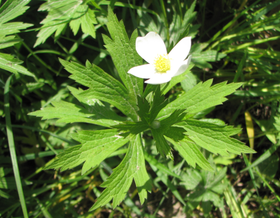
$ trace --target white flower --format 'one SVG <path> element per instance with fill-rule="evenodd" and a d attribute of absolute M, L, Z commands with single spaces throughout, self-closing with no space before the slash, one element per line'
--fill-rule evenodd
<path fill-rule="evenodd" d="M 134 67 L 129 70 L 128 73 L 140 78 L 149 79 L 145 81 L 145 83 L 154 84 L 161 84 L 170 81 L 172 77 L 182 74 L 187 68 L 190 62 L 191 58 L 190 56 L 186 59 L 189 53 L 191 46 L 191 37 L 186 37 L 180 40 L 168 55 L 167 52 L 166 47 L 163 40 L 157 33 L 153 32 L 149 32 L 146 36 L 142 37 L 137 37 L 136 42 L 136 52 L 149 64 L 146 64 Z"/>

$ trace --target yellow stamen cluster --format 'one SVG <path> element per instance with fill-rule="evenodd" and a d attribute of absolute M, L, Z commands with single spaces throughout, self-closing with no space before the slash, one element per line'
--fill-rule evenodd
<path fill-rule="evenodd" d="M 158 72 L 163 73 L 164 73 L 169 70 L 170 70 L 170 60 L 168 56 L 169 55 L 159 55 L 155 60 L 154 62 L 155 68 Z"/>

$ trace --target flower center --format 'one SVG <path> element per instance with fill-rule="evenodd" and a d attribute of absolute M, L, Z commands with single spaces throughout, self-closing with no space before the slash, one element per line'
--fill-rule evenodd
<path fill-rule="evenodd" d="M 160 55 L 155 59 L 154 63 L 156 70 L 161 73 L 165 73 L 166 71 L 170 70 L 170 60 L 168 56 L 169 55 Z"/>

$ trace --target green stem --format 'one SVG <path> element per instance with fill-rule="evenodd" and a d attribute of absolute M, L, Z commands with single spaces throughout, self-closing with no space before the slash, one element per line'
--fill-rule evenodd
<path fill-rule="evenodd" d="M 9 97 L 9 88 L 11 79 L 13 75 L 11 75 L 7 80 L 5 85 L 4 94 L 4 106 L 5 110 L 6 126 L 7 135 L 10 153 L 13 168 L 16 184 L 19 197 L 23 213 L 24 214 L 24 218 L 29 218 L 28 214 L 23 191 L 22 186 L 21 179 L 18 167 L 17 159 L 16 154 L 14 140 L 11 124 L 10 110 Z"/>
<path fill-rule="evenodd" d="M 249 174 L 251 178 L 252 183 L 256 191 L 257 195 L 258 202 L 260 203 L 262 208 L 263 208 L 263 215 L 267 218 L 269 217 L 268 213 L 259 194 L 258 190 L 258 186 L 255 179 L 255 176 L 252 169 L 250 168 L 248 169 L 249 173 Z M 249 167 L 251 164 L 248 159 L 246 155 L 244 153 L 243 155 L 244 161 L 247 167 Z"/>
<path fill-rule="evenodd" d="M 32 49 L 30 49 L 28 45 L 22 41 L 22 45 L 30 52 L 30 55 L 28 56 L 32 55 L 46 68 L 51 71 L 57 75 L 59 74 L 59 72 L 53 69 L 48 65 L 40 58 L 36 55 L 37 54 L 33 52 Z"/>
<path fill-rule="evenodd" d="M 179 0 L 177 0 L 177 3 L 180 16 L 180 20 L 183 21 L 183 17 L 184 19 L 181 6 L 181 1 Z"/>
<path fill-rule="evenodd" d="M 166 31 L 166 36 L 168 43 L 170 38 L 169 34 L 169 30 L 168 21 L 166 10 L 165 5 L 163 0 L 160 0 L 160 2 L 164 16 L 165 19 L 164 20 Z"/>

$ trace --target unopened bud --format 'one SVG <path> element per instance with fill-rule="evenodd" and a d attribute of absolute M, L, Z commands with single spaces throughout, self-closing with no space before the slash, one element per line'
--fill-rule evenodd
<path fill-rule="evenodd" d="M 160 121 L 156 120 L 154 120 L 151 125 L 151 126 L 153 129 L 157 129 L 160 128 Z"/>

